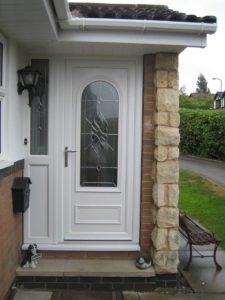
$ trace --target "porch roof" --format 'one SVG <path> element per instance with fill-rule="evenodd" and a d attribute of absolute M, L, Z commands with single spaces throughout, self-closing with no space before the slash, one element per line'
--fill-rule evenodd
<path fill-rule="evenodd" d="M 216 30 L 217 26 L 215 17 L 210 16 L 201 18 L 173 11 L 165 6 L 135 6 L 119 5 L 119 7 L 109 5 L 89 4 L 69 5 L 67 0 L 24 0 L 18 3 L 18 0 L 0 0 L 0 30 L 7 37 L 11 38 L 24 47 L 28 53 L 37 53 L 41 54 L 52 53 L 61 53 L 81 55 L 98 55 L 127 56 L 127 52 L 131 55 L 142 55 L 146 53 L 167 52 L 179 53 L 187 47 L 205 47 L 207 34 L 213 34 Z M 114 13 L 114 17 L 108 18 L 110 11 Z M 96 13 L 91 15 L 91 11 Z"/>

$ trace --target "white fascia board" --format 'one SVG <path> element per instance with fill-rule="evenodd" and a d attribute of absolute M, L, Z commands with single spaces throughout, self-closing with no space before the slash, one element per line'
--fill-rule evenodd
<path fill-rule="evenodd" d="M 55 21 L 55 18 L 54 13 L 51 6 L 47 0 L 43 0 L 43 4 L 47 13 L 49 20 L 50 23 L 53 31 L 56 37 L 57 39 L 58 37 L 58 33 L 59 29 Z"/>
<path fill-rule="evenodd" d="M 212 24 L 206 23 L 179 22 L 169 21 L 165 21 L 143 20 L 127 20 L 117 19 L 85 18 L 73 18 L 69 17 L 67 21 L 60 22 L 60 27 L 65 30 L 71 29 L 76 30 L 103 30 L 116 30 L 139 31 L 153 31 L 160 32 L 158 31 L 171 32 L 181 32 L 185 33 L 206 34 L 212 34 L 216 32 L 217 26 L 216 22 Z"/>
<path fill-rule="evenodd" d="M 63 22 L 66 21 L 71 18 L 71 15 L 68 2 L 67 0 L 52 0 L 55 8 L 58 19 L 57 21 L 59 22 Z"/>
<path fill-rule="evenodd" d="M 118 31 L 101 31 L 96 31 L 64 31 L 59 33 L 58 38 L 59 42 L 94 43 L 108 43 L 134 45 L 156 45 L 164 47 L 165 46 L 195 47 L 206 47 L 206 34 L 197 35 L 195 34 L 172 33 L 160 32 L 134 32 L 128 31 L 124 32 Z"/>

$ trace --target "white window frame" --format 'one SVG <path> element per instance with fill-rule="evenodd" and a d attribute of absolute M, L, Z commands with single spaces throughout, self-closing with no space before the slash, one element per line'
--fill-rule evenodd
<path fill-rule="evenodd" d="M 3 58 L 2 79 L 2 85 L 0 85 L 0 91 L 1 111 L 1 119 L 0 117 L 1 125 L 1 142 L 0 163 L 0 169 L 4 168 L 12 164 L 12 163 L 6 160 L 7 158 L 7 104 L 6 97 L 7 99 L 6 86 L 6 74 L 7 54 L 7 43 L 5 38 L 0 32 L 0 42 L 3 46 Z"/>

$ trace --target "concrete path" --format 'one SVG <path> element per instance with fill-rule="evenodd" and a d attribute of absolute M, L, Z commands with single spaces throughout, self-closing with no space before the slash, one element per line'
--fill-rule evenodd
<path fill-rule="evenodd" d="M 214 160 L 204 159 L 191 156 L 181 156 L 180 161 L 180 169 L 187 170 L 201 175 L 221 186 L 225 188 L 225 162 L 218 161 Z"/>
<path fill-rule="evenodd" d="M 150 293 L 140 293 L 128 292 L 124 292 L 123 295 L 123 300 L 224 300 L 225 295 L 223 294 L 175 294 L 170 294 Z"/>

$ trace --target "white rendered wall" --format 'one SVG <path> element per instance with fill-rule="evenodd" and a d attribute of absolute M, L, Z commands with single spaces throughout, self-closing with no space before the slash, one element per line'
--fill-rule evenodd
<path fill-rule="evenodd" d="M 6 159 L 14 162 L 21 159 L 25 159 L 25 147 L 23 143 L 24 137 L 24 124 L 25 116 L 27 112 L 27 108 L 28 96 L 25 90 L 21 96 L 17 94 L 17 70 L 24 67 L 26 65 L 25 61 L 25 57 L 24 53 L 20 50 L 18 46 L 13 40 L 7 39 L 7 50 L 6 73 L 6 96 L 4 105 L 6 106 L 7 116 L 7 140 Z"/>

